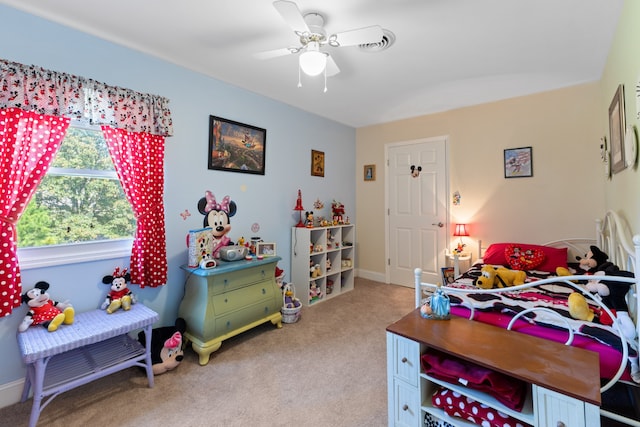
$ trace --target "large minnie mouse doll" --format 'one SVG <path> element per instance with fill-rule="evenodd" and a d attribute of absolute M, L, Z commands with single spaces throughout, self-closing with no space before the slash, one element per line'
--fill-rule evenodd
<path fill-rule="evenodd" d="M 36 283 L 34 288 L 26 292 L 21 295 L 22 302 L 26 303 L 29 307 L 27 314 L 19 326 L 19 332 L 24 332 L 32 325 L 42 325 L 50 332 L 56 331 L 61 324 L 73 324 L 75 312 L 71 304 L 64 302 L 52 301 L 47 291 L 50 286 L 47 282 L 41 281 Z"/>
<path fill-rule="evenodd" d="M 230 200 L 230 196 L 225 196 L 221 202 L 217 202 L 215 197 L 210 191 L 206 191 L 205 196 L 199 200 L 198 205 L 199 212 L 204 215 L 203 226 L 212 230 L 213 244 L 212 256 L 215 258 L 220 258 L 219 252 L 221 248 L 233 244 L 227 235 L 231 229 L 229 218 L 235 215 L 237 208 L 236 203 Z"/>

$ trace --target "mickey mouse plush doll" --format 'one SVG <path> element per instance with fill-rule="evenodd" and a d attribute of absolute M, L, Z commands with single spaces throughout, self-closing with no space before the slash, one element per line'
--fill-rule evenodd
<path fill-rule="evenodd" d="M 234 216 L 237 210 L 236 203 L 230 200 L 230 196 L 225 196 L 222 201 L 218 203 L 215 197 L 210 191 L 206 191 L 205 196 L 199 200 L 198 205 L 199 212 L 204 215 L 203 226 L 212 230 L 213 244 L 212 256 L 215 258 L 220 258 L 219 252 L 221 248 L 233 244 L 227 235 L 231 229 L 230 222 L 230 217 Z"/>
<path fill-rule="evenodd" d="M 101 306 L 101 309 L 106 309 L 107 313 L 111 314 L 120 308 L 126 311 L 130 309 L 132 304 L 137 302 L 135 296 L 127 286 L 127 282 L 131 280 L 130 274 L 128 273 L 126 268 L 122 270 L 118 267 L 114 270 L 113 275 L 108 275 L 103 277 L 102 282 L 111 286 L 110 291 Z"/>
<path fill-rule="evenodd" d="M 47 291 L 50 286 L 47 282 L 41 281 L 36 284 L 34 288 L 22 294 L 21 298 L 23 303 L 26 303 L 29 307 L 29 311 L 21 323 L 18 328 L 19 332 L 24 332 L 32 325 L 43 325 L 50 332 L 56 331 L 61 324 L 73 324 L 75 312 L 71 304 L 51 300 Z"/>

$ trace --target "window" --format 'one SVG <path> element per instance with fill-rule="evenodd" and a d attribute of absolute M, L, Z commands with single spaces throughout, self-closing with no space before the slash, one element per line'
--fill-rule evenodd
<path fill-rule="evenodd" d="M 71 125 L 53 163 L 17 224 L 19 255 L 22 267 L 50 265 L 104 258 L 106 253 L 117 256 L 129 254 L 136 224 L 135 217 L 122 189 L 100 129 L 94 129 Z"/>

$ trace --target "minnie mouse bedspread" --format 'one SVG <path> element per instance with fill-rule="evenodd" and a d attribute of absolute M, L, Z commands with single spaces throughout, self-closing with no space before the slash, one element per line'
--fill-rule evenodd
<path fill-rule="evenodd" d="M 471 306 L 475 309 L 474 320 L 505 328 L 516 314 L 534 307 L 543 307 L 553 312 L 538 311 L 526 313 L 513 325 L 512 329 L 524 333 L 563 343 L 568 340 L 567 324 L 574 330 L 573 346 L 595 351 L 600 354 L 602 378 L 611 378 L 617 371 L 622 357 L 620 340 L 617 333 L 612 327 L 598 323 L 598 311 L 595 305 L 596 318 L 591 322 L 573 319 L 569 314 L 568 297 L 576 289 L 561 282 L 554 282 L 518 291 L 507 291 L 499 293 L 462 293 L 448 292 L 451 304 L 451 314 L 469 318 Z M 479 277 L 482 264 L 476 264 L 448 287 L 467 289 L 477 289 L 474 285 L 475 278 Z M 552 277 L 553 275 L 545 272 L 529 271 L 527 275 L 527 283 Z M 634 348 L 629 348 L 630 358 L 638 358 Z M 621 379 L 631 379 L 626 372 Z M 631 347 L 636 347 L 632 342 Z"/>

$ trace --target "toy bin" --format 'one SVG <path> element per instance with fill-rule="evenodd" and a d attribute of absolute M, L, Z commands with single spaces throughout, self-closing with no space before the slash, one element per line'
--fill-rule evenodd
<path fill-rule="evenodd" d="M 290 283 L 285 283 L 282 289 L 283 291 L 283 305 L 281 309 L 283 323 L 294 323 L 298 321 L 301 317 L 301 313 L 302 305 L 299 299 L 295 297 L 295 293 L 293 285 Z"/>

